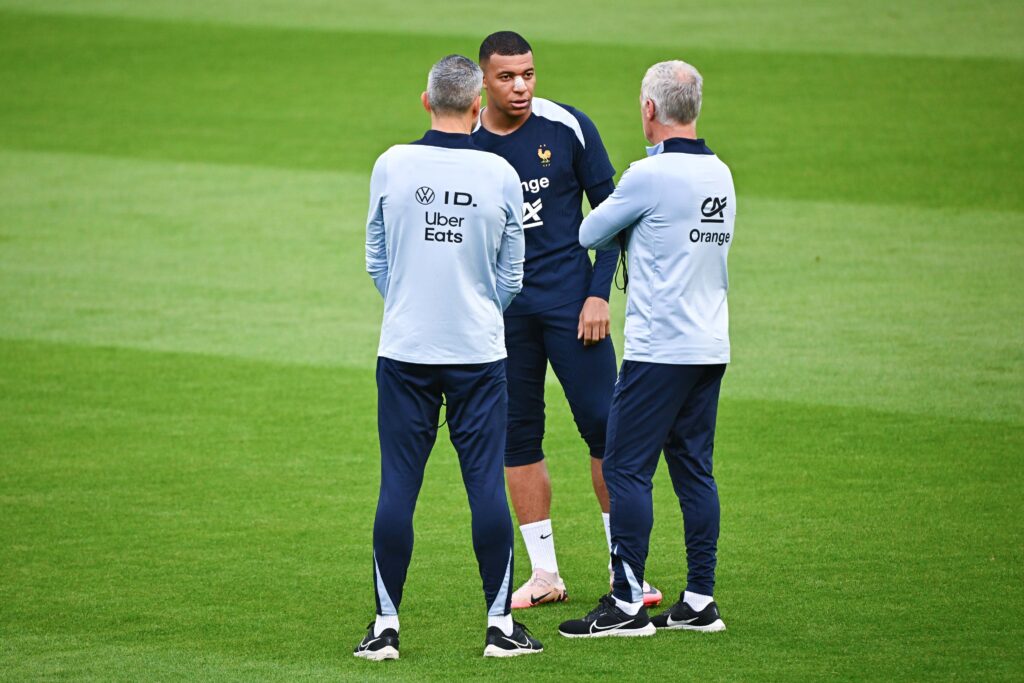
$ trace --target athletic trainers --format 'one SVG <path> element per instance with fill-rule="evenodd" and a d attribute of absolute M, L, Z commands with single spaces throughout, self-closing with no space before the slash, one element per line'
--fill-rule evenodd
<path fill-rule="evenodd" d="M 650 607 L 659 605 L 662 601 L 663 597 L 662 592 L 656 588 L 652 586 L 645 580 L 643 583 L 643 602 L 645 607 Z"/>
<path fill-rule="evenodd" d="M 656 629 L 648 617 L 646 609 L 642 606 L 636 615 L 630 616 L 618 608 L 612 595 L 608 594 L 601 598 L 597 607 L 581 619 L 563 622 L 558 629 L 561 635 L 572 638 L 618 636 L 649 636 L 655 634 Z"/>
<path fill-rule="evenodd" d="M 375 661 L 399 659 L 399 643 L 398 632 L 394 629 L 384 629 L 378 637 L 374 635 L 374 621 L 368 625 L 368 633 L 354 650 L 354 656 Z"/>
<path fill-rule="evenodd" d="M 521 623 L 513 621 L 513 630 L 511 636 L 507 636 L 498 628 L 493 626 L 488 628 L 486 634 L 486 643 L 484 651 L 484 657 L 510 657 L 543 652 L 543 645 L 530 635 L 528 629 Z"/>
<path fill-rule="evenodd" d="M 568 600 L 568 595 L 564 583 L 557 573 L 549 572 L 539 568 L 533 570 L 531 578 L 512 594 L 511 607 L 515 609 L 521 609 L 552 602 L 563 602 Z"/>
<path fill-rule="evenodd" d="M 659 605 L 663 599 L 663 595 L 661 591 L 651 585 L 645 580 L 643 583 L 643 602 L 645 607 L 650 607 Z M 609 587 L 613 590 L 614 576 L 610 574 Z"/>
<path fill-rule="evenodd" d="M 726 630 L 726 627 L 720 616 L 716 603 L 711 601 L 701 612 L 696 611 L 681 599 L 679 601 L 663 612 L 651 618 L 651 623 L 658 629 L 677 630 L 689 630 L 703 632 L 717 632 Z"/>

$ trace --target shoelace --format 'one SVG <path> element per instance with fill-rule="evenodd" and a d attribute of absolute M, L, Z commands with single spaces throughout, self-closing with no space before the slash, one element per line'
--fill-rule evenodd
<path fill-rule="evenodd" d="M 513 635 L 517 628 L 522 630 L 524 634 L 531 636 L 533 635 L 528 628 L 522 622 L 513 621 Z"/>
<path fill-rule="evenodd" d="M 597 607 L 587 614 L 583 621 L 594 621 L 602 615 L 606 611 L 616 606 L 613 596 L 610 593 L 603 596 L 599 599 L 599 603 Z"/>

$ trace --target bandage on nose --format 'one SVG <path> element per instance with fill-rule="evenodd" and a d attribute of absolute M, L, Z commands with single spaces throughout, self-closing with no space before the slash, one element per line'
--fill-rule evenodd
<path fill-rule="evenodd" d="M 520 76 L 516 76 L 514 80 L 514 88 L 517 90 L 522 90 L 526 88 L 525 80 Z"/>

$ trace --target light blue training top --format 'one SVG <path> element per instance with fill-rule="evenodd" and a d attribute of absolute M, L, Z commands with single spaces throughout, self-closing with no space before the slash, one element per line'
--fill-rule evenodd
<path fill-rule="evenodd" d="M 525 244 L 522 221 L 523 192 L 516 171 L 500 156 L 474 148 L 470 136 L 429 130 L 423 138 L 411 144 L 394 146 L 379 157 L 372 172 L 366 234 L 366 268 L 385 301 L 378 356 L 419 364 L 472 364 L 493 362 L 505 358 L 503 311 L 522 287 Z"/>
<path fill-rule="evenodd" d="M 579 232 L 582 246 L 593 249 L 615 247 L 617 235 L 625 229 L 629 280 L 625 329 L 624 359 L 655 363 L 693 365 L 729 363 L 730 359 L 727 294 L 728 288 L 727 257 L 733 237 L 736 207 L 734 184 L 729 168 L 699 139 L 672 138 L 648 149 L 648 158 L 633 163 L 624 174 L 612 195 L 585 217 Z"/>

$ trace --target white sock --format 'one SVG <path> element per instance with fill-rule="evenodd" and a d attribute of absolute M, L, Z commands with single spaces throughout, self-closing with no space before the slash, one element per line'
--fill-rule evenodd
<path fill-rule="evenodd" d="M 609 551 L 609 556 L 608 569 L 611 574 L 612 570 L 612 562 L 610 557 L 611 551 L 611 542 L 610 519 L 610 513 L 602 513 L 603 522 Z"/>
<path fill-rule="evenodd" d="M 511 636 L 513 629 L 513 622 L 511 614 L 501 616 L 488 616 L 487 623 L 488 627 L 496 627 L 500 629 L 505 636 Z"/>
<path fill-rule="evenodd" d="M 378 615 L 376 617 L 374 628 L 374 637 L 379 636 L 383 631 L 383 630 L 391 628 L 398 632 L 399 628 L 399 619 L 398 615 L 390 615 L 386 616 Z"/>
<path fill-rule="evenodd" d="M 634 603 L 621 600 L 616 597 L 614 599 L 617 607 L 622 611 L 631 616 L 635 616 L 643 605 L 642 601 Z"/>
<path fill-rule="evenodd" d="M 544 520 L 520 526 L 520 528 L 533 569 L 540 569 L 557 574 L 558 568 L 555 552 L 551 519 Z"/>
<path fill-rule="evenodd" d="M 706 608 L 713 600 L 712 596 L 695 593 L 687 591 L 684 591 L 684 602 L 697 612 L 699 612 Z"/>

